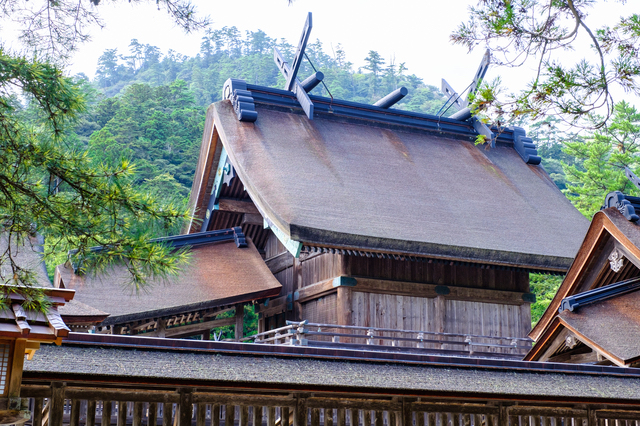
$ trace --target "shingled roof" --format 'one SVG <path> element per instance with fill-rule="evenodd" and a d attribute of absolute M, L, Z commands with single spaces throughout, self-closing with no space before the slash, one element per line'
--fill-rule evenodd
<path fill-rule="evenodd" d="M 240 248 L 235 244 L 232 231 L 230 240 L 195 245 L 190 249 L 192 257 L 190 263 L 176 276 L 163 281 L 159 279 L 151 282 L 139 295 L 135 293 L 130 283 L 130 276 L 124 266 L 116 266 L 98 275 L 77 275 L 71 267 L 63 265 L 57 267 L 55 281 L 55 286 L 76 290 L 76 300 L 111 315 L 101 324 L 106 325 L 165 315 L 171 315 L 250 301 L 280 294 L 281 285 L 270 272 L 252 242 L 247 238 L 247 247 Z M 197 234 L 188 238 L 198 238 Z"/>
<path fill-rule="evenodd" d="M 210 160 L 209 168 L 214 167 L 212 152 L 216 151 L 217 135 L 246 190 L 265 219 L 285 236 L 308 247 L 317 246 L 440 257 L 450 259 L 525 267 L 544 270 L 564 271 L 568 268 L 588 227 L 588 221 L 578 212 L 558 189 L 541 166 L 526 164 L 512 145 L 499 139 L 495 148 L 485 149 L 474 145 L 472 138 L 424 130 L 411 126 L 333 116 L 329 113 L 316 113 L 312 121 L 296 110 L 277 108 L 256 100 L 255 109 L 259 114 L 255 123 L 239 121 L 230 100 L 212 104 L 207 115 L 215 130 L 211 146 L 203 147 L 200 162 Z M 194 186 L 195 203 L 203 212 L 208 207 L 209 195 Z M 196 182 L 202 182 L 215 174 L 200 163 Z"/>
<path fill-rule="evenodd" d="M 409 393 L 413 395 L 431 393 L 451 395 L 462 394 L 478 396 L 502 395 L 552 398 L 557 401 L 566 400 L 592 399 L 616 401 L 635 400 L 640 392 L 640 377 L 637 370 L 607 367 L 578 368 L 556 364 L 529 363 L 518 361 L 491 361 L 450 357 L 417 357 L 413 359 L 362 360 L 362 351 L 334 351 L 330 354 L 323 354 L 317 348 L 310 354 L 308 348 L 214 342 L 163 340 L 164 347 L 154 347 L 154 339 L 139 337 L 104 336 L 96 335 L 80 336 L 72 333 L 69 339 L 82 338 L 76 343 L 67 341 L 60 347 L 47 347 L 40 350 L 32 361 L 25 363 L 24 380 L 44 380 L 48 377 L 64 380 L 115 378 L 119 377 L 128 382 L 147 383 L 153 382 L 209 385 L 270 389 L 339 389 L 341 393 L 355 390 L 359 393 L 394 394 Z M 264 350 L 282 351 L 282 353 L 259 353 Z M 178 348 L 187 344 L 190 348 Z"/>

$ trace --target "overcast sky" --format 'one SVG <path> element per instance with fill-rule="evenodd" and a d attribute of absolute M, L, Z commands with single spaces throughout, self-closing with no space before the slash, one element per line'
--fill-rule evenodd
<path fill-rule="evenodd" d="M 369 50 L 376 50 L 388 61 L 395 56 L 396 63 L 405 62 L 410 72 L 424 79 L 425 83 L 440 86 L 440 79 L 444 77 L 456 89 L 461 91 L 470 83 L 484 52 L 480 47 L 469 54 L 465 48 L 450 44 L 449 35 L 463 21 L 468 19 L 468 5 L 478 3 L 474 0 L 384 0 L 295 0 L 291 4 L 286 0 L 193 0 L 200 13 L 211 17 L 213 29 L 236 25 L 241 31 L 262 29 L 272 38 L 284 38 L 295 45 L 299 39 L 307 12 L 313 12 L 312 40 L 320 39 L 329 53 L 336 44 L 341 43 L 350 61 L 361 66 Z M 139 5 L 122 1 L 114 5 L 105 0 L 99 7 L 107 27 L 102 30 L 95 28 L 91 31 L 92 41 L 84 45 L 74 57 L 68 72 L 94 75 L 97 59 L 106 48 L 117 48 L 120 53 L 127 53 L 130 40 L 136 38 L 141 43 L 159 46 L 164 54 L 169 49 L 191 56 L 197 54 L 203 33 L 187 35 L 173 24 L 166 12 L 157 10 L 155 2 Z M 520 89 L 532 74 L 531 66 L 514 70 L 490 68 L 487 79 L 501 75 L 506 86 L 511 90 Z M 612 22 L 622 14 L 629 14 L 630 2 L 625 5 L 609 1 L 596 6 L 591 14 L 590 21 Z M 563 57 L 575 60 L 584 57 L 589 44 L 584 43 L 574 52 Z"/>

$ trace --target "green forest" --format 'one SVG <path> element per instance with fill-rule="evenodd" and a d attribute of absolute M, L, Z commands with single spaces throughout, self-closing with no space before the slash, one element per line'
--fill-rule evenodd
<path fill-rule="evenodd" d="M 174 51 L 163 52 L 157 47 L 132 40 L 127 53 L 108 49 L 100 56 L 94 80 L 80 74 L 73 78 L 88 100 L 88 108 L 78 119 L 67 143 L 88 151 L 88 160 L 97 165 L 118 165 L 123 159 L 133 163 L 137 169 L 131 183 L 156 196 L 185 207 L 195 169 L 203 130 L 206 106 L 220 99 L 224 81 L 231 77 L 244 79 L 249 83 L 282 88 L 284 81 L 273 61 L 273 46 L 277 47 L 288 58 L 292 58 L 294 47 L 284 40 L 274 40 L 261 31 L 241 33 L 235 26 L 207 31 L 196 57 L 188 57 Z M 543 165 L 559 187 L 583 214 L 589 218 L 599 209 L 607 192 L 617 190 L 633 194 L 635 190 L 624 177 L 624 166 L 638 172 L 638 139 L 640 135 L 640 115 L 633 106 L 623 102 L 616 105 L 613 119 L 598 131 L 589 133 L 572 133 L 562 130 L 562 123 L 553 116 L 538 122 L 517 124 L 527 126 L 543 160 Z M 326 86 L 320 85 L 314 90 L 315 94 L 371 104 L 398 87 L 406 86 L 410 94 L 394 107 L 417 112 L 436 113 L 447 100 L 437 87 L 427 84 L 408 70 L 404 63 L 387 61 L 372 49 L 364 59 L 364 67 L 356 68 L 339 45 L 329 51 L 318 40 L 308 45 L 300 74 L 306 76 L 317 70 L 324 72 Z M 562 277 L 531 274 L 531 285 L 539 300 L 532 306 L 533 323 L 537 321 L 550 301 Z M 176 233 L 178 225 L 157 231 L 157 235 Z"/>

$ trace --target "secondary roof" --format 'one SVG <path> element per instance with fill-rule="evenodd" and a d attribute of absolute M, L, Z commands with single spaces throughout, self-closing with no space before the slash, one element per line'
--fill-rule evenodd
<path fill-rule="evenodd" d="M 231 232 L 229 240 L 213 243 L 205 243 L 191 246 L 191 262 L 176 277 L 153 281 L 138 295 L 129 284 L 130 277 L 125 267 L 117 266 L 98 275 L 76 275 L 71 267 L 61 265 L 57 267 L 55 285 L 76 290 L 75 300 L 110 314 L 102 325 L 106 325 L 163 315 L 171 315 L 249 301 L 280 294 L 281 285 L 271 273 L 253 244 L 248 238 L 245 247 L 241 248 L 237 246 Z M 185 238 L 198 238 L 197 234 Z"/>

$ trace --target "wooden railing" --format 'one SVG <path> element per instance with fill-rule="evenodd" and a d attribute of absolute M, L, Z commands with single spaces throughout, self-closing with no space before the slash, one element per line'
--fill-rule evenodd
<path fill-rule="evenodd" d="M 22 396 L 30 399 L 31 420 L 26 423 L 31 426 L 170 426 L 428 426 L 639 426 L 640 411 L 599 409 L 584 404 L 581 409 L 574 406 L 534 406 L 501 404 L 430 402 L 413 399 L 393 398 L 368 399 L 343 397 L 325 397 L 293 393 L 286 395 L 210 393 L 181 388 L 175 391 L 131 390 L 111 390 L 34 386 L 23 387 Z"/>
<path fill-rule="evenodd" d="M 306 321 L 296 322 L 288 321 L 286 326 L 253 335 L 242 339 L 242 341 L 253 341 L 254 343 L 271 344 L 329 346 L 343 346 L 347 344 L 359 344 L 372 346 L 388 346 L 421 349 L 449 350 L 465 352 L 471 355 L 477 352 L 503 354 L 524 355 L 531 349 L 532 340 L 528 338 L 502 337 L 467 334 L 445 333 L 409 330 L 402 330 L 368 327 L 310 323 Z"/>

